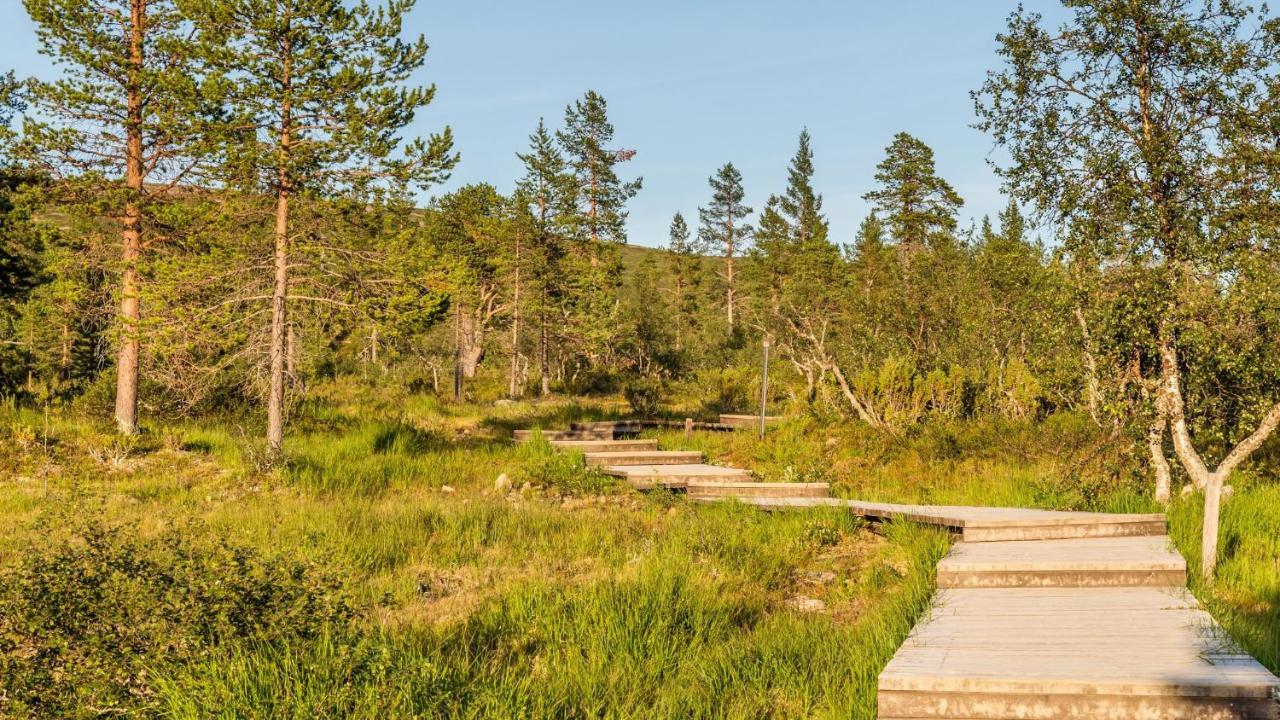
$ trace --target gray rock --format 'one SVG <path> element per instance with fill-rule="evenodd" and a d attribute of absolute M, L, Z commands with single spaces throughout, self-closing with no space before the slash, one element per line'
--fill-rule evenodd
<path fill-rule="evenodd" d="M 824 612 L 828 606 L 820 599 L 803 596 L 797 596 L 788 600 L 788 605 L 801 612 L 812 613 Z"/>

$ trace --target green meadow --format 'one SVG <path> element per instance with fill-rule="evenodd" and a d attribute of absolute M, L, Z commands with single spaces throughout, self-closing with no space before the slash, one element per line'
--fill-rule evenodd
<path fill-rule="evenodd" d="M 266 470 L 256 435 L 232 417 L 154 427 L 128 443 L 72 412 L 3 411 L 5 482 L 0 484 L 0 690 L 6 716 L 216 718 L 553 717 L 875 718 L 876 676 L 929 604 L 935 564 L 952 542 L 944 531 L 905 523 L 873 524 L 831 509 L 769 513 L 732 503 L 699 506 L 671 493 L 638 494 L 538 440 L 518 445 L 509 439 L 511 427 L 560 427 L 575 419 L 611 417 L 619 408 L 610 401 L 458 406 L 354 381 L 325 386 L 301 409 L 286 465 Z M 1123 467 L 1088 422 L 1068 415 L 1032 424 L 925 425 L 901 435 L 800 414 L 758 439 L 754 433 L 658 432 L 662 447 L 700 449 L 713 461 L 747 467 L 768 480 L 831 481 L 838 495 L 883 500 L 1105 510 L 1152 511 L 1141 477 L 1101 469 Z M 1280 667 L 1280 541 L 1264 530 L 1280 521 L 1280 491 L 1242 477 L 1223 517 L 1224 555 L 1216 585 L 1192 587 L 1237 639 L 1271 668 Z M 1170 508 L 1172 535 L 1189 562 L 1197 558 L 1200 504 L 1193 497 Z"/>

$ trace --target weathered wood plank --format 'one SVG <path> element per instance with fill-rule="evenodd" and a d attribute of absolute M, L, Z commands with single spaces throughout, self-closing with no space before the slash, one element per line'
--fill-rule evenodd
<path fill-rule="evenodd" d="M 633 451 L 649 451 L 658 449 L 658 440 L 626 439 L 611 439 L 609 440 L 554 440 L 549 443 L 554 447 L 561 450 L 578 450 L 586 452 Z"/>
<path fill-rule="evenodd" d="M 608 466 L 601 469 L 606 474 L 625 479 L 638 490 L 650 490 L 659 488 L 674 489 L 684 489 L 689 481 L 727 481 L 748 482 L 752 480 L 750 474 L 744 470 L 701 464 L 677 465 Z"/>
<path fill-rule="evenodd" d="M 1114 587 L 1054 588 L 942 589 L 934 605 L 879 677 L 880 718 L 1204 718 L 1275 718 L 1274 692 L 1280 681 L 1236 646 L 1183 588 Z M 991 568 L 1002 560 L 1030 567 L 1039 542 L 1026 542 L 1024 549 L 967 547 L 958 554 L 962 561 Z M 1046 565 L 1083 567 L 1087 563 L 1069 543 L 1050 541 L 1044 545 Z M 1123 562 L 1139 562 L 1143 545 L 1094 540 L 1099 552 L 1109 544 Z M 1152 563 L 1168 563 L 1167 549 L 1151 543 Z"/>
<path fill-rule="evenodd" d="M 622 451 L 589 452 L 584 455 L 587 464 L 591 466 L 608 466 L 612 467 L 623 466 L 686 465 L 699 464 L 702 460 L 702 453 L 694 451 L 637 451 L 626 450 Z"/>
<path fill-rule="evenodd" d="M 1013 541 L 972 543 L 962 542 L 955 545 L 948 556 L 939 563 L 937 570 L 937 586 L 944 588 L 986 587 L 1017 587 L 1148 586 L 1181 587 L 1186 583 L 1186 561 L 1170 548 L 1167 538 L 1162 536 L 1048 540 L 1037 542 Z"/>

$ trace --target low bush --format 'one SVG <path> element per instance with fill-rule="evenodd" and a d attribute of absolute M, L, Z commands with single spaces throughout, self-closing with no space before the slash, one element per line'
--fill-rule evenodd
<path fill-rule="evenodd" d="M 60 540 L 22 555 L 17 564 L 0 572 L 0 718 L 82 718 L 137 714 L 155 704 L 155 669 L 196 662 L 226 642 L 248 640 L 266 643 L 315 637 L 329 629 L 345 627 L 357 614 L 337 582 L 310 565 L 268 557 L 255 551 L 183 529 L 171 530 L 153 539 L 143 539 L 133 527 L 111 527 L 92 517 Z"/>

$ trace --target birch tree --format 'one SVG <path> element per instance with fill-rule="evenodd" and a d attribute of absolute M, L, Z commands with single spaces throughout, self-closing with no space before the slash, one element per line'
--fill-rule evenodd
<path fill-rule="evenodd" d="M 1188 399 L 1212 398 L 1214 387 L 1188 396 L 1197 368 L 1213 365 L 1196 337 L 1215 334 L 1232 325 L 1232 309 L 1221 300 L 1246 288 L 1239 284 L 1259 258 L 1274 258 L 1276 178 L 1274 137 L 1275 86 L 1269 82 L 1277 72 L 1277 23 L 1238 2 L 1069 0 L 1070 19 L 1058 28 L 1048 28 L 1039 15 L 1021 9 L 1010 16 L 1007 30 L 997 38 L 1005 66 L 992 72 L 974 97 L 980 124 L 1010 156 L 1009 164 L 997 168 L 1012 193 L 1061 226 L 1089 216 L 1107 218 L 1119 231 L 1068 249 L 1097 259 L 1110 269 L 1127 268 L 1146 277 L 1147 292 L 1130 300 L 1145 304 L 1150 327 L 1133 327 L 1128 342 L 1149 361 L 1140 371 L 1154 389 L 1157 422 L 1149 444 L 1162 447 L 1155 435 L 1171 437 L 1174 454 L 1194 485 L 1206 491 L 1201 574 L 1211 578 L 1216 561 L 1219 511 L 1224 481 L 1280 426 L 1280 403 L 1266 382 L 1238 389 L 1252 399 L 1240 412 L 1252 421 L 1212 443 L 1213 429 L 1202 422 L 1197 432 Z M 1214 351 L 1248 362 L 1243 349 L 1218 336 Z M 1249 346 L 1275 348 L 1271 329 L 1261 324 Z"/>

